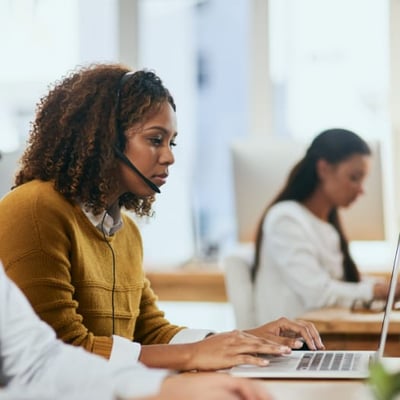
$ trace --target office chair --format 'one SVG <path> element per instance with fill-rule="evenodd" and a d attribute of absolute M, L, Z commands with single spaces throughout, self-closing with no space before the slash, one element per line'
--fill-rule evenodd
<path fill-rule="evenodd" d="M 225 283 L 228 300 L 232 305 L 237 329 L 246 329 L 256 327 L 254 304 L 253 287 L 253 282 L 251 281 L 250 270 L 253 259 L 254 250 L 252 245 L 243 245 L 236 248 L 225 256 L 222 261 L 224 271 Z"/>

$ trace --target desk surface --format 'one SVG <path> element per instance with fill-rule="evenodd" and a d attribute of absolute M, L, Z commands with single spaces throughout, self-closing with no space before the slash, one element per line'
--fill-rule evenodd
<path fill-rule="evenodd" d="M 327 349 L 332 350 L 376 350 L 379 344 L 382 325 L 383 313 L 354 313 L 347 309 L 331 308 L 327 308 L 310 312 L 302 316 L 300 319 L 307 320 L 311 322 L 316 326 Z M 391 315 L 384 353 L 387 356 L 400 357 L 400 311 L 393 311 Z"/>
<path fill-rule="evenodd" d="M 311 311 L 298 318 L 313 322 L 321 334 L 328 333 L 344 333 L 363 334 L 367 332 L 373 334 L 379 334 L 381 331 L 383 316 L 383 312 L 375 313 L 352 312 L 351 310 L 344 308 L 326 308 L 318 310 Z M 400 334 L 400 311 L 393 311 L 390 317 L 389 333 Z"/>
<path fill-rule="evenodd" d="M 192 266 L 186 268 L 163 270 L 159 270 L 151 269 L 150 267 L 146 268 L 146 275 L 149 279 L 153 289 L 161 301 L 193 301 L 216 302 L 228 302 L 225 285 L 224 272 L 217 264 L 205 264 L 200 267 Z M 387 272 L 375 273 L 372 272 L 368 275 L 379 276 L 387 276 Z"/>
<path fill-rule="evenodd" d="M 215 267 L 205 267 L 194 269 L 181 269 L 164 271 L 146 270 L 146 275 L 150 281 L 153 289 L 159 300 L 166 301 L 194 301 L 217 302 L 228 302 L 225 286 L 224 275 L 222 270 Z"/>
<path fill-rule="evenodd" d="M 303 315 L 300 319 L 308 320 L 314 323 L 319 331 L 327 348 L 333 350 L 377 350 L 382 323 L 383 313 L 353 313 L 347 309 L 331 308 L 313 311 Z M 146 275 L 150 280 L 155 292 L 161 301 L 192 301 L 215 302 L 228 302 L 226 293 L 223 270 L 216 268 L 203 268 L 201 269 L 184 269 L 168 271 L 147 271 Z M 389 333 L 385 350 L 385 355 L 400 356 L 400 313 L 398 310 L 393 317 L 393 321 L 389 326 Z"/>

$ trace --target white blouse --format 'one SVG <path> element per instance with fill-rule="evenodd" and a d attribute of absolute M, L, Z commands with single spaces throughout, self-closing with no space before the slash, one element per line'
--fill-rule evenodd
<path fill-rule="evenodd" d="M 260 257 L 260 263 L 255 284 L 255 304 L 257 323 L 260 324 L 284 316 L 292 319 L 300 316 L 309 310 L 336 305 L 348 307 L 356 299 L 370 300 L 373 296 L 373 281 L 364 281 L 357 283 L 343 282 L 343 275 L 342 258 L 339 236 L 335 228 L 330 224 L 318 218 L 305 207 L 295 201 L 282 201 L 271 207 L 264 221 L 263 226 L 264 231 Z"/>

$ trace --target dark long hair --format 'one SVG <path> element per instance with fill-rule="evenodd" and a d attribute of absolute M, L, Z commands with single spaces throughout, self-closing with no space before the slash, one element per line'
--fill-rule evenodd
<path fill-rule="evenodd" d="M 254 282 L 258 270 L 260 261 L 261 245 L 263 237 L 263 223 L 267 213 L 271 207 L 279 202 L 287 200 L 293 200 L 301 203 L 311 196 L 318 186 L 319 182 L 316 165 L 318 160 L 323 159 L 332 164 L 337 164 L 347 159 L 355 154 L 370 155 L 371 151 L 369 146 L 363 139 L 353 132 L 343 129 L 329 129 L 319 134 L 312 142 L 303 158 L 293 167 L 288 176 L 286 183 L 276 197 L 265 209 L 259 222 L 256 234 L 255 251 L 255 255 L 251 273 Z M 358 282 L 360 279 L 360 274 L 349 252 L 348 241 L 343 231 L 337 209 L 333 207 L 328 216 L 328 222 L 333 225 L 339 234 L 341 251 L 343 255 L 343 267 L 345 280 L 349 282 Z"/>

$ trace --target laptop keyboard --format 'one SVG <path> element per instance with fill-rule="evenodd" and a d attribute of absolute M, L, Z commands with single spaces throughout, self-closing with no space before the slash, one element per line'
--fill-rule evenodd
<path fill-rule="evenodd" d="M 359 353 L 321 352 L 308 352 L 303 355 L 296 368 L 298 370 L 315 370 L 326 371 L 330 370 L 337 371 L 348 371 L 357 370 L 361 356 Z"/>

